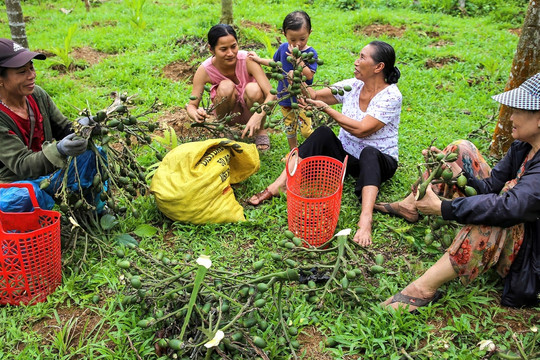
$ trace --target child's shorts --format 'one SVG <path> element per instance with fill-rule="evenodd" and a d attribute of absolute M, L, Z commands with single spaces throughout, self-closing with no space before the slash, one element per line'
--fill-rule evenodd
<path fill-rule="evenodd" d="M 294 110 L 289 107 L 281 107 L 281 109 L 284 119 L 285 130 L 287 138 L 295 138 L 297 135 L 297 130 L 299 124 L 300 126 L 300 132 L 304 138 L 308 138 L 313 132 L 311 118 L 307 117 L 304 110 Z"/>

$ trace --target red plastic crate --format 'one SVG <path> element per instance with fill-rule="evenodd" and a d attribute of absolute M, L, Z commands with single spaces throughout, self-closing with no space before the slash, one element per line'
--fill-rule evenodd
<path fill-rule="evenodd" d="M 293 149 L 287 158 L 287 196 L 288 218 L 289 230 L 315 247 L 320 246 L 333 237 L 339 216 L 343 184 L 347 161 L 347 156 L 343 163 L 336 159 L 325 156 L 314 156 L 298 161 L 298 149 Z"/>
<path fill-rule="evenodd" d="M 61 282 L 61 263 L 60 212 L 44 210 L 39 207 L 33 188 L 31 184 L 0 184 L 0 188 L 19 187 L 28 189 L 34 208 L 33 212 L 11 213 L 0 212 L 0 305 L 32 304 L 45 301 L 47 296 L 53 292 Z"/>

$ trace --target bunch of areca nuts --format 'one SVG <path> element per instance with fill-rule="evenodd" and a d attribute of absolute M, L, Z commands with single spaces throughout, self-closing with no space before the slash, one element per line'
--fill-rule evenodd
<path fill-rule="evenodd" d="M 443 189 L 442 198 L 448 197 L 457 189 L 466 196 L 473 196 L 477 194 L 476 190 L 472 187 L 467 185 L 468 181 L 466 176 L 462 173 L 455 175 L 448 164 L 454 162 L 458 159 L 458 154 L 454 152 L 443 153 L 443 152 L 436 153 L 431 151 L 431 147 L 426 152 L 426 162 L 418 166 L 420 174 L 416 184 L 416 199 L 419 200 L 424 197 L 428 186 L 435 184 L 444 185 Z M 430 245 L 437 239 L 443 247 L 449 247 L 459 226 L 453 222 L 445 220 L 441 217 L 429 216 L 428 219 L 429 227 L 426 231 L 424 241 L 426 245 Z M 421 167 L 425 167 L 427 173 L 427 177 L 425 177 Z"/>
<path fill-rule="evenodd" d="M 74 130 L 77 136 L 85 137 L 88 141 L 88 150 L 94 151 L 96 172 L 89 187 L 82 187 L 76 158 L 67 162 L 62 175 L 59 180 L 62 184 L 51 184 L 50 178 L 43 180 L 39 187 L 44 189 L 52 185 L 59 189 L 55 192 L 55 199 L 60 205 L 60 209 L 64 214 L 68 214 L 79 220 L 96 211 L 96 198 L 104 201 L 113 213 L 124 213 L 127 209 L 127 205 L 121 205 L 117 199 L 121 198 L 125 199 L 127 204 L 136 196 L 145 194 L 148 188 L 145 175 L 146 169 L 137 160 L 138 149 L 146 146 L 154 150 L 158 159 L 162 156 L 158 150 L 153 148 L 151 134 L 159 127 L 157 123 L 144 119 L 147 115 L 157 112 L 161 105 L 157 99 L 144 111 L 136 115 L 135 95 L 129 96 L 124 93 L 112 92 L 113 103 L 108 107 L 93 114 L 87 109 L 81 110 L 80 115 L 91 119 L 83 125 L 79 123 L 74 124 Z M 75 179 L 79 186 L 74 190 L 67 188 L 68 167 L 71 162 Z"/>

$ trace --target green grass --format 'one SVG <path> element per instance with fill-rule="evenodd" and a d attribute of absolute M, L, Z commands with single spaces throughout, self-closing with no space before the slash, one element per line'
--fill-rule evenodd
<path fill-rule="evenodd" d="M 311 16 L 313 29 L 309 42 L 326 62 L 317 72 L 316 80 L 336 81 L 352 77 L 354 60 L 364 45 L 377 38 L 394 45 L 402 75 L 398 85 L 403 95 L 403 108 L 400 130 L 400 165 L 394 179 L 383 185 L 379 201 L 397 200 L 406 194 L 417 175 L 416 163 L 421 161 L 420 152 L 435 139 L 435 146 L 442 147 L 455 139 L 466 138 L 481 127 L 486 130 L 471 138 L 484 153 L 488 150 L 490 135 L 495 126 L 498 105 L 489 97 L 504 90 L 518 38 L 508 30 L 521 26 L 528 2 L 467 2 L 469 16 L 460 16 L 452 2 L 421 1 L 417 8 L 404 1 L 352 1 L 312 2 L 270 0 L 262 2 L 239 0 L 234 2 L 234 17 L 237 25 L 247 21 L 272 25 L 275 33 L 240 28 L 240 43 L 261 43 L 260 55 L 270 57 L 277 46 L 276 37 L 283 39 L 278 28 L 286 14 L 297 9 L 305 9 Z M 333 295 L 320 310 L 298 295 L 288 299 L 289 319 L 302 330 L 306 325 L 339 342 L 335 348 L 325 348 L 323 342 L 315 348 L 333 358 L 402 359 L 407 354 L 413 358 L 479 359 L 487 353 L 476 346 L 480 340 L 491 339 L 499 346 L 516 350 L 513 332 L 525 344 L 532 341 L 531 326 L 539 324 L 538 310 L 518 311 L 500 307 L 498 301 L 503 285 L 494 272 L 490 272 L 465 288 L 457 280 L 446 285 L 444 299 L 415 315 L 401 313 L 391 314 L 377 307 L 378 303 L 401 289 L 431 265 L 441 253 L 439 246 L 423 246 L 424 222 L 411 226 L 401 220 L 376 214 L 373 228 L 374 246 L 357 252 L 369 256 L 376 253 L 385 253 L 385 273 L 354 281 L 367 290 L 356 305 Z M 220 2 L 205 0 L 144 2 L 140 27 L 134 23 L 132 10 L 125 1 L 92 2 L 91 11 L 86 13 L 83 2 L 72 0 L 51 2 L 28 1 L 23 4 L 24 15 L 30 17 L 26 29 L 31 49 L 49 50 L 63 46 L 69 28 L 76 25 L 78 29 L 71 40 L 72 48 L 89 47 L 107 55 L 98 63 L 66 74 L 53 69 L 54 59 L 34 62 L 38 72 L 37 83 L 49 92 L 63 113 L 74 119 L 81 108 L 101 109 L 109 104 L 108 94 L 113 90 L 137 94 L 142 106 L 151 104 L 157 95 L 165 111 L 187 104 L 191 83 L 173 81 L 162 76 L 162 68 L 175 60 L 197 65 L 201 60 L 189 45 L 177 46 L 175 41 L 185 36 L 205 37 L 208 30 L 220 17 Z M 126 285 L 116 265 L 116 256 L 91 250 L 83 264 L 63 266 L 63 283 L 46 303 L 25 307 L 2 307 L 0 311 L 0 359 L 69 359 L 74 358 L 113 359 L 156 358 L 153 345 L 155 329 L 140 329 L 136 325 L 146 312 L 139 306 L 124 306 L 120 303 Z M 245 210 L 246 223 L 194 225 L 171 222 L 160 215 L 152 197 L 140 197 L 131 204 L 140 211 L 140 217 L 126 216 L 117 231 L 131 234 L 140 224 L 151 224 L 160 230 L 154 237 L 141 239 L 141 247 L 151 253 L 162 252 L 172 259 L 181 258 L 186 252 L 195 256 L 207 250 L 217 265 L 243 270 L 259 259 L 267 259 L 269 272 L 280 268 L 270 260 L 269 252 L 276 251 L 287 225 L 286 198 L 282 196 L 259 208 Z M 234 189 L 236 198 L 243 199 L 264 188 L 282 169 L 281 159 L 287 152 L 285 134 L 277 132 L 271 136 L 272 149 L 261 156 L 261 170 Z M 355 182 L 346 178 L 338 229 L 355 228 L 361 208 L 352 191 Z M 404 28 L 402 36 L 366 36 L 361 29 L 372 24 Z M 272 359 L 287 359 L 291 356 L 279 344 L 268 340 L 267 354 Z M 8 20 L 2 19 L 0 36 L 9 37 Z M 155 158 L 142 150 L 141 161 L 148 167 Z M 276 324 L 272 324 L 263 334 L 270 339 Z M 344 5 L 359 6 L 355 11 L 340 10 Z M 74 10 L 67 15 L 59 11 L 61 7 Z M 430 62 L 444 64 L 439 67 L 427 67 Z M 101 295 L 97 305 L 92 300 L 95 294 Z"/>

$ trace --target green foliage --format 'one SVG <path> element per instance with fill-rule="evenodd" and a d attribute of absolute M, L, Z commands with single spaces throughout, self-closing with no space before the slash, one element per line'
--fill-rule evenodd
<path fill-rule="evenodd" d="M 124 0 L 125 4 L 126 4 L 130 11 L 130 20 L 131 24 L 137 28 L 142 30 L 146 28 L 147 23 L 143 18 L 143 8 L 145 4 L 146 0 Z"/>
<path fill-rule="evenodd" d="M 357 10 L 361 5 L 359 0 L 334 0 L 335 4 L 335 5 L 338 9 L 351 11 L 353 10 Z"/>
<path fill-rule="evenodd" d="M 416 165 L 423 160 L 420 154 L 433 140 L 439 149 L 457 138 L 471 138 L 485 154 L 495 125 L 498 106 L 489 96 L 504 90 L 519 37 L 507 30 L 521 26 L 527 5 L 525 0 L 466 1 L 466 13 L 457 9 L 457 1 L 411 0 L 335 1 L 329 3 L 299 0 L 270 0 L 259 2 L 235 0 L 235 22 L 239 27 L 241 43 L 262 43 L 267 56 L 273 55 L 276 33 L 253 30 L 242 22 L 280 24 L 286 11 L 276 4 L 305 9 L 312 17 L 313 31 L 309 42 L 326 62 L 317 72 L 315 80 L 331 83 L 353 76 L 353 63 L 361 49 L 370 41 L 381 38 L 394 46 L 402 76 L 398 84 L 404 100 L 400 128 L 400 165 L 394 178 L 382 185 L 378 201 L 395 201 L 407 194 L 418 176 Z M 139 329 L 137 324 L 146 311 L 143 304 L 123 305 L 121 301 L 129 284 L 118 271 L 116 249 L 141 269 L 148 264 L 130 248 L 137 240 L 141 249 L 176 261 L 208 251 L 216 265 L 240 273 L 250 271 L 255 260 L 264 259 L 267 272 L 279 271 L 282 265 L 272 261 L 268 253 L 277 251 L 295 260 L 294 252 L 277 247 L 287 225 L 287 196 L 274 197 L 266 206 L 245 209 L 246 223 L 194 225 L 169 221 L 158 211 L 153 196 L 146 195 L 131 200 L 118 196 L 118 206 L 127 208 L 124 218 L 101 220 L 111 233 L 110 250 L 101 253 L 93 247 L 78 247 L 74 257 L 88 259 L 78 266 L 63 265 L 63 284 L 45 302 L 34 306 L 0 307 L 0 359 L 51 359 L 66 358 L 111 359 L 157 358 L 154 345 L 155 329 Z M 417 316 L 401 312 L 392 314 L 377 305 L 397 292 L 430 267 L 442 253 L 438 245 L 423 246 L 426 223 L 412 224 L 380 214 L 373 214 L 373 247 L 357 250 L 358 257 L 365 258 L 368 270 L 375 253 L 384 253 L 385 273 L 355 277 L 356 284 L 365 290 L 353 304 L 332 293 L 320 309 L 301 296 L 290 296 L 285 302 L 289 309 L 286 319 L 302 333 L 321 335 L 320 357 L 343 358 L 402 359 L 408 356 L 415 359 L 477 359 L 489 356 L 487 350 L 479 350 L 477 343 L 490 338 L 501 351 L 518 354 L 519 348 L 513 334 L 528 352 L 539 339 L 528 329 L 538 324 L 538 309 L 512 310 L 498 306 L 502 283 L 495 271 L 484 274 L 465 288 L 456 280 L 444 286 L 446 294 L 440 302 L 421 309 Z M 105 1 L 86 12 L 80 1 L 62 0 L 39 5 L 36 1 L 25 2 L 25 15 L 32 17 L 26 27 L 32 49 L 47 49 L 59 39 L 66 39 L 63 53 L 73 56 L 72 43 L 94 49 L 102 57 L 87 68 L 65 73 L 48 66 L 55 60 L 35 61 L 38 84 L 47 90 L 64 114 L 73 120 L 82 108 L 103 109 L 109 104 L 111 90 L 137 94 L 136 104 L 142 107 L 151 105 L 157 95 L 167 112 L 179 112 L 191 94 L 191 80 L 165 78 L 163 68 L 176 61 L 196 68 L 204 58 L 192 44 L 176 45 L 176 40 L 187 34 L 204 39 L 209 28 L 219 20 L 219 8 L 214 0 L 175 2 L 171 0 L 133 4 L 133 9 L 140 9 L 138 18 L 127 2 Z M 261 170 L 233 190 L 240 201 L 265 188 L 283 169 L 282 157 L 289 151 L 284 135 L 279 132 L 270 133 L 272 149 L 261 155 Z M 356 227 L 361 207 L 353 192 L 355 181 L 346 177 L 338 229 Z M 268 328 L 256 334 L 266 340 L 268 358 L 279 360 L 292 358 L 277 341 L 269 341 L 279 324 L 269 320 Z M 183 140 L 164 123 L 165 132 L 152 142 L 163 155 Z M 155 152 L 141 145 L 134 150 L 149 174 L 157 165 Z M 389 31 L 367 32 L 368 26 L 404 29 L 397 36 Z M 134 36 L 135 18 L 147 26 Z M 338 3 L 360 6 L 353 11 L 338 8 Z M 66 37 L 66 29 L 76 23 L 79 30 Z M 333 337 L 335 346 L 324 346 L 324 337 Z M 8 26 L 1 27 L 2 37 L 9 37 Z M 67 16 L 59 8 L 74 8 Z M 296 294 L 296 285 L 291 284 L 291 295 Z M 162 113 L 152 115 L 156 123 Z"/>
<path fill-rule="evenodd" d="M 521 26 L 528 1 L 522 0 L 512 0 L 508 1 L 498 0 L 468 0 L 464 1 L 465 7 L 461 9 L 459 0 L 417 0 L 413 1 L 407 0 L 376 0 L 372 1 L 360 0 L 334 0 L 333 2 L 337 8 L 344 10 L 354 10 L 360 8 L 383 8 L 402 9 L 407 8 L 422 12 L 431 13 L 435 12 L 447 14 L 455 16 L 474 17 L 481 16 L 490 16 L 495 20 L 501 22 L 505 22 L 515 26 Z"/>
<path fill-rule="evenodd" d="M 71 55 L 72 48 L 71 43 L 75 34 L 77 30 L 77 24 L 73 24 L 73 25 L 69 27 L 66 35 L 64 39 L 64 47 L 54 47 L 49 50 L 59 58 L 53 58 L 53 62 L 61 65 L 66 69 L 64 70 L 69 70 L 72 63 L 73 63 L 73 59 Z"/>

